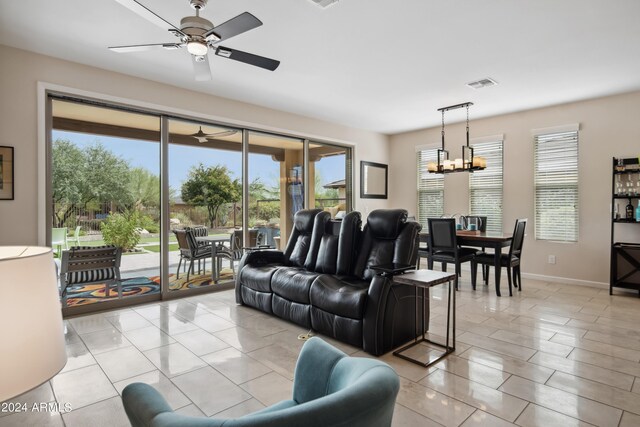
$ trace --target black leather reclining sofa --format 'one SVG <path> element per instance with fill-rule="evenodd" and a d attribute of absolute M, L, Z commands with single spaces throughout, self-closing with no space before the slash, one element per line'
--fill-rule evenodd
<path fill-rule="evenodd" d="M 416 337 L 415 323 L 416 305 L 413 288 L 394 283 L 392 278 L 379 275 L 368 267 L 393 263 L 402 264 L 415 264 L 417 256 L 417 237 L 421 227 L 417 222 L 407 222 L 407 210 L 374 210 L 369 215 L 362 231 L 360 212 L 350 212 L 340 221 L 331 220 L 329 214 L 320 210 L 303 210 L 296 213 L 292 232 L 284 252 L 271 250 L 246 253 L 241 262 L 236 279 L 236 301 L 361 348 L 372 355 L 380 355 Z"/>

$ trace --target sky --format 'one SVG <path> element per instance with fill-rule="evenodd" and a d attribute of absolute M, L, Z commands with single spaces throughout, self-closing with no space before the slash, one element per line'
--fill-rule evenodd
<path fill-rule="evenodd" d="M 131 167 L 139 167 L 144 168 L 156 175 L 160 175 L 159 158 L 159 143 L 89 134 L 53 130 L 51 139 L 67 139 L 81 148 L 100 143 L 108 150 L 126 160 Z M 240 152 L 175 145 L 169 145 L 169 185 L 179 193 L 182 183 L 186 180 L 189 171 L 192 166 L 202 163 L 207 166 L 224 165 L 232 172 L 234 178 L 241 178 L 242 161 Z M 267 155 L 249 153 L 249 180 L 252 181 L 258 178 L 268 186 L 277 186 L 280 172 L 279 163 L 272 160 L 271 156 Z M 345 178 L 344 156 L 333 156 L 324 158 L 316 163 L 316 171 L 321 174 L 323 184 Z"/>

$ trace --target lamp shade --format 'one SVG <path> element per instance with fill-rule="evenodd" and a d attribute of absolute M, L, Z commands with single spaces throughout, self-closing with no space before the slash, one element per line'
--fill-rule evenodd
<path fill-rule="evenodd" d="M 57 289 L 57 284 L 52 249 L 44 247 L 10 246 L 0 246 L 0 324 L 2 328 L 2 345 L 0 349 L 0 402 L 19 395 L 40 385 L 54 376 L 65 366 L 67 359 L 60 302 Z"/>

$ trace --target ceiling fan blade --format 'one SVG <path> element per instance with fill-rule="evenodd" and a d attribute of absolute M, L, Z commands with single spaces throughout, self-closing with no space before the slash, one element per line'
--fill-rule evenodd
<path fill-rule="evenodd" d="M 195 81 L 207 81 L 212 79 L 212 77 L 208 59 L 207 55 L 200 57 L 198 57 L 191 55 L 192 60 L 194 69 L 195 77 Z M 200 60 L 195 58 L 203 58 Z"/>
<path fill-rule="evenodd" d="M 245 52 L 220 46 L 216 50 L 214 54 L 227 58 L 272 71 L 276 70 L 280 64 L 280 61 L 275 60 Z"/>
<path fill-rule="evenodd" d="M 143 18 L 164 29 L 170 29 L 184 35 L 181 30 L 152 11 L 142 4 L 136 0 L 114 0 L 129 9 Z"/>
<path fill-rule="evenodd" d="M 115 52 L 122 53 L 134 52 L 152 50 L 158 48 L 163 48 L 169 50 L 174 50 L 182 47 L 182 44 L 172 43 L 162 43 L 160 44 L 145 44 L 139 45 L 117 46 L 109 47 L 107 48 Z"/>
<path fill-rule="evenodd" d="M 208 139 L 219 138 L 235 135 L 239 131 L 235 130 L 228 130 L 224 131 L 222 131 L 215 133 L 205 135 Z"/>
<path fill-rule="evenodd" d="M 212 34 L 216 35 L 220 39 L 215 42 L 223 41 L 250 30 L 258 27 L 262 25 L 261 21 L 249 12 L 245 12 L 217 26 L 213 29 L 204 34 L 204 38 Z"/>

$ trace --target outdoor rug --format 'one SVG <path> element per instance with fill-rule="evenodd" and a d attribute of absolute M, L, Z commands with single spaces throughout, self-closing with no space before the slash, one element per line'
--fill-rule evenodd
<path fill-rule="evenodd" d="M 111 283 L 109 297 L 106 296 L 106 283 L 98 283 L 94 284 L 69 286 L 67 289 L 67 306 L 71 307 L 96 303 L 107 301 L 116 300 L 118 297 L 117 285 Z M 160 276 L 153 276 L 151 277 L 139 277 L 122 280 L 122 298 L 160 293 Z M 169 289 L 173 291 L 204 287 L 214 285 L 210 270 L 203 274 L 197 275 L 191 274 L 188 282 L 186 273 L 180 273 L 180 279 L 176 279 L 173 273 L 169 275 Z M 228 282 L 233 280 L 233 274 L 232 270 L 224 268 L 221 272 L 218 284 Z"/>
<path fill-rule="evenodd" d="M 173 273 L 169 275 L 169 289 L 173 291 L 176 290 L 181 290 L 195 288 L 199 288 L 214 285 L 211 272 L 207 271 L 203 274 L 191 274 L 187 283 L 186 276 L 187 278 L 186 272 L 181 272 L 178 280 Z M 231 269 L 223 268 L 220 273 L 220 277 L 218 284 L 233 280 L 233 273 Z"/>
<path fill-rule="evenodd" d="M 67 306 L 77 306 L 113 300 L 118 299 L 118 290 L 116 284 L 110 284 L 110 293 L 108 298 L 106 295 L 106 283 L 96 283 L 98 284 L 76 285 L 67 287 Z M 122 294 L 123 298 L 140 295 L 156 294 L 160 292 L 159 278 L 155 277 L 137 277 L 128 279 L 122 280 Z"/>

